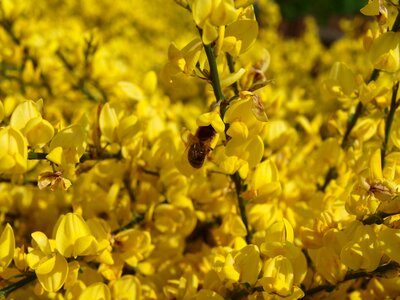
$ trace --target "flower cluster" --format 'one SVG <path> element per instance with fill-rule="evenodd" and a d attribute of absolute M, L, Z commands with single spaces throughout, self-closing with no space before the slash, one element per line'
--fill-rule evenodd
<path fill-rule="evenodd" d="M 330 298 L 372 299 L 395 298 L 400 292 L 400 224 L 400 170 L 398 164 L 400 153 L 398 98 L 400 59 L 400 10 L 393 0 L 370 0 L 360 11 L 364 15 L 339 23 L 344 35 L 328 47 L 321 42 L 314 19 L 305 17 L 303 30 L 297 38 L 283 37 L 278 29 L 281 19 L 278 5 L 273 1 L 229 0 L 193 0 L 121 2 L 101 0 L 32 3 L 25 1 L 2 0 L 0 6 L 0 148 L 0 299 L 85 299 L 273 299 Z"/>

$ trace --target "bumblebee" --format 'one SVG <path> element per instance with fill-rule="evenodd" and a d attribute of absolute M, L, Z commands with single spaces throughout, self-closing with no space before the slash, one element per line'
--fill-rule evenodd
<path fill-rule="evenodd" d="M 216 134 L 215 129 L 210 125 L 206 126 L 199 126 L 194 136 L 193 135 L 189 136 L 188 161 L 192 167 L 197 169 L 202 167 L 207 156 L 213 149 L 211 148 L 211 144 Z"/>

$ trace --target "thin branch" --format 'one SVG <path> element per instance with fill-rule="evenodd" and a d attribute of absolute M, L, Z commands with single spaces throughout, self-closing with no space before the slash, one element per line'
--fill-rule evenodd
<path fill-rule="evenodd" d="M 249 231 L 248 227 L 248 223 L 246 211 L 246 205 L 245 200 L 241 195 L 245 188 L 238 172 L 235 172 L 231 177 L 231 178 L 235 185 L 236 195 L 238 200 L 238 204 L 241 218 L 244 225 L 247 233 L 245 238 L 247 243 L 250 244 L 251 242 L 252 237 L 250 232 Z"/>
<path fill-rule="evenodd" d="M 122 231 L 133 228 L 134 226 L 138 224 L 144 220 L 145 216 L 141 214 L 136 214 L 132 219 L 130 222 L 119 228 L 111 232 L 113 235 L 117 234 Z"/>
<path fill-rule="evenodd" d="M 350 136 L 350 134 L 355 125 L 357 121 L 361 116 L 364 110 L 364 107 L 361 101 L 359 101 L 356 108 L 355 112 L 349 118 L 347 125 L 346 130 L 341 142 L 341 148 L 344 149 L 348 146 L 348 140 Z M 317 185 L 317 189 L 323 192 L 324 192 L 326 188 L 329 184 L 331 180 L 336 179 L 338 174 L 337 173 L 336 167 L 331 167 L 325 176 L 324 184 L 321 186 Z M 379 74 L 379 70 L 375 69 L 372 72 L 370 77 L 368 81 L 369 82 L 376 80 Z"/>
<path fill-rule="evenodd" d="M 235 72 L 234 63 L 233 57 L 228 53 L 226 53 L 226 57 L 228 66 L 230 73 L 234 73 Z M 232 85 L 233 90 L 235 95 L 237 96 L 239 93 L 238 83 L 236 80 Z"/>
<path fill-rule="evenodd" d="M 104 152 L 97 155 L 93 154 L 89 152 L 85 152 L 81 157 L 80 159 L 80 163 L 82 163 L 89 160 L 95 160 L 116 159 L 122 159 L 122 155 L 120 152 L 116 153 L 108 153 Z M 28 155 L 28 160 L 47 160 L 46 156 L 47 158 L 48 153 L 43 153 L 29 152 Z"/>
<path fill-rule="evenodd" d="M 385 124 L 385 135 L 384 140 L 382 144 L 381 155 L 381 160 L 382 170 L 384 167 L 385 161 L 385 157 L 389 140 L 391 128 L 394 118 L 395 113 L 397 106 L 396 100 L 397 98 L 397 94 L 399 86 L 399 82 L 397 82 L 393 87 L 392 95 L 389 113 L 388 112 L 387 118 Z"/>
<path fill-rule="evenodd" d="M 35 280 L 37 279 L 36 274 L 32 272 L 32 273 L 27 274 L 25 278 L 19 281 L 12 284 L 1 289 L 0 290 L 0 299 L 5 299 L 9 294 L 17 289 L 26 285 Z"/>
<path fill-rule="evenodd" d="M 311 296 L 316 294 L 322 291 L 331 292 L 338 287 L 338 285 L 350 280 L 362 278 L 368 278 L 383 276 L 385 272 L 392 270 L 398 269 L 399 268 L 399 264 L 395 262 L 390 262 L 390 263 L 379 266 L 377 269 L 371 272 L 362 271 L 356 272 L 352 272 L 348 273 L 342 281 L 340 281 L 335 285 L 330 284 L 318 286 L 305 291 L 305 297 L 308 298 Z"/>

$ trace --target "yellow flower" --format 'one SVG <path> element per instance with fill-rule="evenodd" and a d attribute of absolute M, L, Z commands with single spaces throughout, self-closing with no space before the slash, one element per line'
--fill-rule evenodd
<path fill-rule="evenodd" d="M 247 283 L 251 285 L 255 284 L 258 278 L 259 273 L 261 269 L 261 262 L 259 250 L 255 245 L 248 245 L 243 248 L 239 250 L 237 254 L 234 258 L 234 263 L 235 269 L 239 271 L 240 276 L 238 281 L 242 283 Z"/>
<path fill-rule="evenodd" d="M 198 26 L 202 29 L 207 21 L 214 26 L 223 26 L 231 23 L 237 19 L 238 13 L 236 10 L 233 0 L 194 0 L 192 3 L 192 10 L 193 18 Z"/>
<path fill-rule="evenodd" d="M 21 131 L 26 137 L 30 146 L 34 147 L 37 146 L 42 147 L 49 142 L 52 138 L 54 134 L 54 129 L 52 125 L 47 121 L 42 118 L 40 111 L 43 105 L 43 101 L 39 100 L 35 103 L 30 100 L 21 103 L 17 106 L 11 116 L 10 123 L 11 126 Z"/>
<path fill-rule="evenodd" d="M 138 263 L 145 258 L 148 254 L 153 248 L 151 241 L 151 237 L 148 232 L 135 229 L 128 229 L 121 232 L 115 235 L 114 240 L 114 247 L 118 252 L 121 258 L 129 265 L 133 267 L 137 267 Z"/>
<path fill-rule="evenodd" d="M 336 96 L 342 97 L 345 96 L 350 96 L 353 92 L 355 88 L 355 76 L 352 70 L 344 63 L 340 62 L 336 62 L 332 67 L 330 73 L 329 79 L 324 82 L 325 88 Z"/>
<path fill-rule="evenodd" d="M 107 103 L 102 107 L 99 119 L 99 125 L 101 132 L 102 141 L 108 143 L 122 142 L 137 134 L 139 130 L 138 125 L 138 118 L 134 115 L 127 116 L 123 116 L 121 111 L 117 110 L 117 106 Z"/>
<path fill-rule="evenodd" d="M 56 224 L 54 228 L 56 244 L 56 248 L 63 256 L 68 257 L 72 257 L 76 258 L 78 256 L 93 255 L 97 254 L 97 242 L 93 235 L 92 235 L 88 226 L 81 216 L 75 213 L 68 213 L 65 215 L 61 215 Z"/>
<path fill-rule="evenodd" d="M 202 39 L 205 44 L 209 44 L 218 38 L 218 28 L 232 23 L 238 18 L 238 12 L 235 7 L 233 0 L 194 0 L 192 3 L 192 12 L 193 18 L 196 23 L 199 27 L 203 29 Z"/>
<path fill-rule="evenodd" d="M 231 101 L 224 116 L 224 123 L 232 123 L 236 121 L 240 121 L 244 123 L 247 127 L 250 134 L 259 134 L 264 127 L 264 121 L 267 119 L 259 120 L 261 114 L 266 112 L 261 112 L 260 103 L 258 97 L 251 93 L 242 93 L 242 98 L 235 100 Z"/>
<path fill-rule="evenodd" d="M 382 33 L 377 39 L 375 39 L 370 49 L 369 57 L 375 68 L 381 70 L 388 72 L 395 72 L 399 70 L 400 64 L 400 51 L 399 47 L 400 39 L 400 32 L 389 32 Z"/>
<path fill-rule="evenodd" d="M 241 19 L 234 22 L 226 27 L 224 43 L 223 48 L 227 46 L 224 44 L 230 40 L 228 39 L 234 39 L 235 44 L 240 43 L 240 47 L 239 51 L 235 51 L 237 54 L 233 56 L 235 57 L 242 53 L 246 51 L 253 45 L 257 38 L 258 32 L 258 22 L 254 19 Z M 231 52 L 230 54 L 235 54 Z"/>
<path fill-rule="evenodd" d="M 194 71 L 199 60 L 202 49 L 202 45 L 201 40 L 197 38 L 193 40 L 180 50 L 173 43 L 169 46 L 168 53 L 168 62 L 166 66 L 166 71 L 171 77 L 179 75 L 181 73 L 188 75 L 192 75 Z"/>
<path fill-rule="evenodd" d="M 173 280 L 168 280 L 168 285 L 164 287 L 163 291 L 166 296 L 170 299 L 174 298 L 181 299 L 190 297 L 194 297 L 198 289 L 199 285 L 199 280 L 196 274 L 189 271 L 184 273 L 179 280 L 171 279 Z"/>
<path fill-rule="evenodd" d="M 331 284 L 335 284 L 340 281 L 343 280 L 347 272 L 348 268 L 341 262 L 340 257 L 332 248 L 327 246 L 320 247 L 322 248 L 308 250 L 315 263 L 316 270 Z"/>
<path fill-rule="evenodd" d="M 288 296 L 292 293 L 294 275 L 293 272 L 293 267 L 288 258 L 281 255 L 276 256 L 276 257 L 268 259 L 265 263 L 263 269 L 263 277 L 259 281 L 262 286 L 263 286 L 264 290 L 270 293 L 276 293 L 281 296 Z"/>
<path fill-rule="evenodd" d="M 239 137 L 230 139 L 227 144 L 225 149 L 226 155 L 231 156 L 236 156 L 241 159 L 248 163 L 249 168 L 255 167 L 261 160 L 263 156 L 264 152 L 264 143 L 259 135 L 255 135 L 250 137 L 246 139 L 240 138 Z"/>
<path fill-rule="evenodd" d="M 137 277 L 130 275 L 126 275 L 110 283 L 110 287 L 111 291 L 112 299 L 117 300 L 133 300 L 140 299 L 141 295 L 141 285 Z"/>
<path fill-rule="evenodd" d="M 73 125 L 62 130 L 55 135 L 50 144 L 50 151 L 46 158 L 51 161 L 59 165 L 72 164 L 78 163 L 81 157 L 85 151 L 86 145 L 86 136 L 85 132 L 81 126 L 77 125 Z"/>
<path fill-rule="evenodd" d="M 388 16 L 388 11 L 386 7 L 384 5 L 384 1 L 382 0 L 369 0 L 367 5 L 366 5 L 362 8 L 360 10 L 361 13 L 367 16 L 377 16 L 380 24 L 385 24 L 387 20 Z"/>
<path fill-rule="evenodd" d="M 20 131 L 11 127 L 6 127 L 4 128 L 0 128 L 0 172 L 7 173 L 22 173 L 26 171 L 27 167 L 27 143 L 25 138 Z"/>
<path fill-rule="evenodd" d="M 249 180 L 248 191 L 254 191 L 254 196 L 253 201 L 259 202 L 264 202 L 279 194 L 281 191 L 281 185 L 279 180 L 279 176 L 277 168 L 273 161 L 269 160 L 265 160 L 257 166 L 254 172 L 251 176 Z"/>
<path fill-rule="evenodd" d="M 350 241 L 345 244 L 341 251 L 340 257 L 343 264 L 354 270 L 364 269 L 368 272 L 375 270 L 379 265 L 382 255 L 382 251 L 379 246 L 373 226 L 369 225 L 364 225 L 358 221 L 354 221 L 353 226 L 348 226 L 344 232 L 350 237 Z"/>
<path fill-rule="evenodd" d="M 41 232 L 35 232 L 31 234 L 33 248 L 30 248 L 26 258 L 28 264 L 35 272 L 40 283 L 44 290 L 51 292 L 57 291 L 64 285 L 69 270 L 67 261 L 62 255 L 55 251 L 55 240 L 49 240 L 45 234 Z"/>
<path fill-rule="evenodd" d="M 154 225 L 157 230 L 163 233 L 178 233 L 181 235 L 186 236 L 190 234 L 194 229 L 196 225 L 196 218 L 195 213 L 191 209 L 184 207 L 176 207 L 170 204 L 160 204 L 155 208 L 153 216 L 154 221 Z"/>

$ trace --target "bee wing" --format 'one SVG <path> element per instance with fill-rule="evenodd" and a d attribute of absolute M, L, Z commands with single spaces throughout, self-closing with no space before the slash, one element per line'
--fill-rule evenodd
<path fill-rule="evenodd" d="M 181 132 L 181 138 L 183 142 L 186 146 L 187 148 L 192 144 L 198 141 L 198 140 L 187 128 L 183 128 Z"/>
<path fill-rule="evenodd" d="M 187 128 L 183 128 L 181 131 L 181 135 L 180 133 L 181 139 L 186 146 L 187 147 L 189 143 L 191 133 Z"/>

